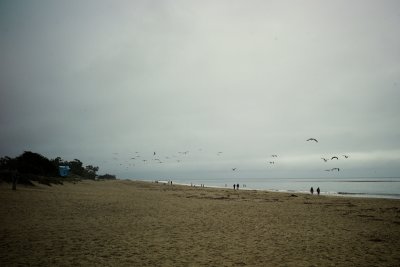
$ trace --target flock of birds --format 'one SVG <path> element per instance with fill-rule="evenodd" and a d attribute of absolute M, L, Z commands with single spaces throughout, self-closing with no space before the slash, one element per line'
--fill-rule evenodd
<path fill-rule="evenodd" d="M 334 168 L 324 170 L 326 171 L 340 171 L 340 168 L 336 167 Z M 318 140 L 314 138 L 310 138 L 305 141 L 313 141 L 317 143 L 318 143 Z M 330 160 L 339 160 L 339 157 L 337 156 L 332 156 Z M 324 157 L 321 157 L 321 158 L 324 162 L 328 162 L 329 159 Z M 350 157 L 347 155 L 341 155 L 346 159 L 347 159 Z"/>
<path fill-rule="evenodd" d="M 165 160 L 169 163 L 174 162 L 178 163 L 182 162 L 182 158 L 188 155 L 191 151 L 181 151 L 169 156 L 164 156 L 162 160 L 158 155 L 156 151 L 154 151 L 150 159 L 146 158 L 142 158 L 139 152 L 135 152 L 134 156 L 129 157 L 131 162 L 125 161 L 126 165 L 126 169 L 136 166 L 140 161 L 144 164 L 151 162 L 159 164 L 163 164 Z M 339 156 L 333 156 L 329 158 L 321 157 L 321 158 L 325 163 L 335 160 L 335 161 L 339 160 Z M 268 163 L 273 166 L 278 158 L 278 154 L 272 154 L 271 157 L 272 159 L 268 160 Z M 329 169 L 325 169 L 326 172 L 335 171 L 339 172 L 340 168 L 336 167 Z M 315 138 L 310 138 L 305 141 L 309 142 L 311 141 L 317 143 L 319 141 Z M 220 157 L 224 153 L 221 151 L 216 152 L 216 156 Z M 116 161 L 119 160 L 116 156 L 120 153 L 113 153 L 114 155 L 113 159 Z M 238 167 L 234 167 L 230 169 L 234 172 L 238 171 Z M 347 155 L 342 155 L 346 160 L 350 157 Z M 120 166 L 123 166 L 125 164 L 119 163 Z M 198 149 L 198 151 L 202 151 L 202 149 Z"/>
<path fill-rule="evenodd" d="M 120 166 L 125 166 L 126 169 L 139 165 L 140 163 L 145 164 L 153 163 L 162 164 L 167 162 L 169 163 L 174 162 L 178 163 L 182 162 L 182 157 L 189 155 L 189 151 L 181 151 L 176 154 L 163 157 L 159 156 L 156 151 L 152 152 L 152 157 L 148 158 L 148 155 L 145 159 L 143 154 L 142 156 L 137 150 L 129 159 L 129 160 L 130 161 L 126 160 L 122 163 L 119 163 Z M 112 159 L 115 161 L 120 161 L 119 155 L 120 154 L 116 152 L 112 154 L 114 155 Z M 223 152 L 218 152 L 217 154 L 218 156 Z M 198 150 L 201 151 L 201 149 Z"/>
<path fill-rule="evenodd" d="M 324 170 L 326 171 L 340 171 L 340 168 L 336 167 L 334 168 Z M 315 138 L 310 138 L 305 141 L 315 141 L 313 142 L 318 143 L 318 140 Z M 339 160 L 339 157 L 337 156 L 333 156 L 329 159 L 332 160 Z M 321 158 L 324 162 L 328 162 L 329 160 L 328 158 L 322 157 Z M 278 158 L 278 155 L 274 154 L 270 156 L 273 158 Z M 270 159 L 269 164 L 275 164 L 275 160 L 271 160 Z M 346 159 L 348 159 L 350 157 L 347 155 L 341 155 Z M 236 168 L 232 168 L 233 171 L 235 171 L 238 169 Z"/>

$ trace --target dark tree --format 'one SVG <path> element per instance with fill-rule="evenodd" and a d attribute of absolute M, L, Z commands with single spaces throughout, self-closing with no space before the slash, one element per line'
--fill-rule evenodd
<path fill-rule="evenodd" d="M 0 170 L 17 170 L 17 163 L 16 159 L 13 159 L 7 156 L 5 157 L 1 157 L 0 160 Z"/>
<path fill-rule="evenodd" d="M 99 167 L 90 165 L 89 165 L 85 167 L 85 178 L 89 179 L 93 179 L 93 181 L 96 177 L 96 174 L 99 169 Z"/>
<path fill-rule="evenodd" d="M 83 165 L 81 161 L 79 159 L 75 159 L 72 161 L 68 162 L 68 166 L 69 164 L 71 174 L 74 174 L 79 176 L 83 176 L 85 169 L 81 166 Z"/>
<path fill-rule="evenodd" d="M 46 176 L 58 176 L 58 169 L 50 160 L 43 156 L 37 153 L 34 153 L 29 151 L 25 151 L 24 153 L 16 158 L 16 163 L 18 172 L 22 174 L 30 174 Z"/>

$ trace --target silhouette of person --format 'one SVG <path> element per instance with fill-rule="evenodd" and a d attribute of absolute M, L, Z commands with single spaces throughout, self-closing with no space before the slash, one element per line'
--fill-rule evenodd
<path fill-rule="evenodd" d="M 239 184 L 236 185 L 237 190 L 239 190 Z"/>
<path fill-rule="evenodd" d="M 318 195 L 320 195 L 320 188 L 318 186 L 317 190 L 316 190 Z"/>
<path fill-rule="evenodd" d="M 310 192 L 312 195 L 314 192 L 314 191 L 313 187 L 311 187 Z"/>
<path fill-rule="evenodd" d="M 233 185 L 234 191 L 236 188 L 236 184 Z"/>

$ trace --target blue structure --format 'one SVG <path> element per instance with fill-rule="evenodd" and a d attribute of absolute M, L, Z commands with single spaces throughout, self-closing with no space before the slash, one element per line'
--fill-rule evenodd
<path fill-rule="evenodd" d="M 60 176 L 64 177 L 68 176 L 70 169 L 70 167 L 68 166 L 59 166 L 59 172 Z"/>

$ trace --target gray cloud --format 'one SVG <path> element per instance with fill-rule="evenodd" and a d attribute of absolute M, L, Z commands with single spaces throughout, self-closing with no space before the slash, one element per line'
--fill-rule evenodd
<path fill-rule="evenodd" d="M 351 159 L 341 163 L 347 171 L 337 175 L 360 176 L 398 176 L 400 155 L 399 103 L 400 95 L 399 35 L 400 9 L 397 1 L 338 1 L 321 4 L 318 0 L 295 3 L 283 1 L 125 1 L 38 1 L 23 4 L 15 1 L 3 1 L 1 5 L 0 28 L 3 40 L 0 45 L 2 53 L 0 80 L 1 84 L 1 154 L 14 156 L 31 149 L 50 157 L 61 156 L 67 159 L 77 158 L 100 166 L 100 172 L 112 172 L 125 177 L 200 176 L 229 176 L 231 166 L 238 166 L 238 175 L 263 177 L 272 176 L 324 176 L 319 157 L 337 154 L 351 154 Z M 190 154 L 179 163 L 173 158 L 160 165 L 137 163 L 133 166 L 129 160 L 136 150 L 150 160 L 153 150 L 168 158 L 190 149 Z M 273 153 L 279 153 L 281 164 L 273 170 L 266 164 Z M 321 139 L 317 145 L 304 141 L 310 137 Z M 118 160 L 113 160 L 113 153 L 119 153 Z M 224 151 L 223 156 L 216 157 L 217 151 Z"/>

